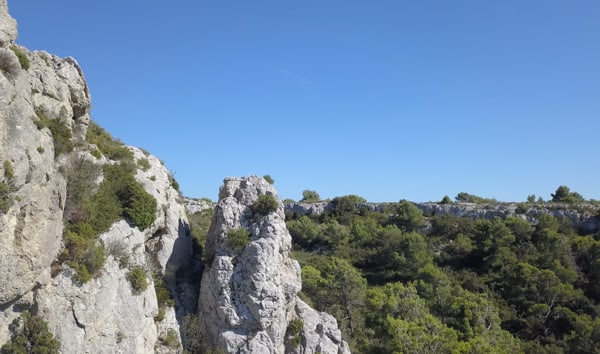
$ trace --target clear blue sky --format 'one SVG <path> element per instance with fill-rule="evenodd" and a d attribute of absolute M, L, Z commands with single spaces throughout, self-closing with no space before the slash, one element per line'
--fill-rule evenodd
<path fill-rule="evenodd" d="M 529 193 L 548 199 L 561 183 L 589 198 L 600 199 L 600 2 L 596 0 L 482 1 L 346 1 L 336 0 L 270 1 L 192 0 L 155 1 L 7 0 L 11 14 L 19 21 L 19 43 L 29 48 L 77 58 L 83 69 L 93 98 L 92 119 L 128 144 L 143 147 L 166 162 L 187 196 L 215 198 L 224 177 L 254 174 L 271 174 L 282 198 L 300 199 L 303 189 L 316 190 L 324 198 L 356 193 L 372 201 L 436 201 L 463 191 L 504 201 L 524 201 Z"/>

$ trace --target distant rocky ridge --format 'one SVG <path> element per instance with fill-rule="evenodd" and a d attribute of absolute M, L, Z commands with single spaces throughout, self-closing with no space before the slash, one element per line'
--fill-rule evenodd
<path fill-rule="evenodd" d="M 511 216 L 523 218 L 535 224 L 540 215 L 547 214 L 559 218 L 567 217 L 574 227 L 584 232 L 592 233 L 600 230 L 600 206 L 592 204 L 543 203 L 530 204 L 526 203 L 498 203 L 492 204 L 460 203 L 446 204 L 427 202 L 429 203 L 413 203 L 427 216 L 451 215 L 476 219 L 492 219 L 496 217 L 505 218 Z M 330 202 L 304 203 L 285 203 L 285 212 L 300 215 L 317 216 L 333 209 L 334 205 Z M 396 203 L 358 203 L 357 207 L 372 211 L 383 211 L 391 207 Z"/>

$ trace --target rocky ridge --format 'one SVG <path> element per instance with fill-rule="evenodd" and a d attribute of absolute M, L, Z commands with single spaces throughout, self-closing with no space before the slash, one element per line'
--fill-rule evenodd
<path fill-rule="evenodd" d="M 317 312 L 296 297 L 301 288 L 301 277 L 299 264 L 288 256 L 291 249 L 291 237 L 285 225 L 284 209 L 273 186 L 260 177 L 253 176 L 244 178 L 227 178 L 221 188 L 213 222 L 209 231 L 206 248 L 209 263 L 202 278 L 198 311 L 201 319 L 204 337 L 208 339 L 209 345 L 223 350 L 228 353 L 350 353 L 347 344 L 343 341 L 335 319 L 327 314 Z M 253 204 L 263 195 L 270 195 L 277 199 L 276 209 L 262 216 L 253 209 Z M 248 234 L 247 244 L 240 249 L 231 243 L 232 233 L 240 230 Z M 303 325 L 296 342 L 289 336 L 288 329 L 293 320 L 299 320 Z"/>
<path fill-rule="evenodd" d="M 414 203 L 415 206 L 421 210 L 425 216 L 431 216 L 450 215 L 475 219 L 492 219 L 496 217 L 505 218 L 511 216 L 521 218 L 535 224 L 540 215 L 546 214 L 559 218 L 568 218 L 574 227 L 583 231 L 591 233 L 600 230 L 600 207 L 592 204 L 585 204 L 577 205 L 562 203 L 529 204 L 525 203 L 503 203 L 491 204 L 461 203 L 445 204 L 429 202 L 430 203 Z M 334 206 L 331 202 L 299 203 L 285 203 L 285 212 L 300 215 L 317 216 L 329 211 L 333 210 Z M 395 203 L 359 203 L 356 207 L 379 212 L 392 208 Z"/>
<path fill-rule="evenodd" d="M 84 159 L 99 165 L 115 163 L 85 141 L 90 121 L 91 97 L 80 66 L 73 58 L 60 58 L 42 51 L 31 51 L 15 44 L 17 33 L 16 21 L 9 16 L 6 0 L 0 0 L 0 180 L 1 184 L 0 237 L 0 315 L 0 346 L 11 339 L 10 326 L 26 309 L 46 321 L 50 330 L 62 344 L 61 353 L 129 353 L 178 352 L 177 347 L 164 345 L 162 339 L 170 332 L 179 337 L 179 327 L 173 307 L 167 308 L 162 321 L 154 321 L 159 311 L 151 273 L 157 272 L 163 275 L 171 288 L 176 288 L 176 272 L 188 263 L 192 250 L 185 210 L 178 192 L 172 186 L 171 175 L 158 159 L 138 149 L 130 148 L 134 161 L 145 160 L 148 165 L 146 169 L 137 169 L 135 179 L 157 202 L 156 220 L 143 231 L 124 220 L 115 223 L 98 238 L 108 256 L 100 273 L 88 282 L 81 283 L 75 279 L 73 268 L 56 262 L 64 247 L 63 236 L 68 185 L 66 174 L 74 160 Z M 133 266 L 143 270 L 149 287 L 138 292 L 133 291 L 128 275 Z M 39 123 L 42 118 L 50 122 L 57 122 L 72 148 L 60 152 L 56 133 Z M 127 259 L 127 266 L 122 266 L 122 257 Z"/>
<path fill-rule="evenodd" d="M 26 310 L 40 318 L 60 343 L 60 353 L 178 353 L 182 351 L 180 339 L 186 339 L 184 316 L 194 312 L 203 325 L 204 341 L 214 347 L 237 353 L 350 353 L 333 316 L 315 311 L 297 297 L 301 287 L 300 266 L 288 256 L 292 240 L 286 228 L 282 203 L 277 199 L 277 210 L 261 218 L 248 217 L 251 206 L 261 194 L 277 195 L 273 187 L 261 178 L 253 177 L 225 180 L 206 248 L 213 258 L 200 285 L 201 258 L 194 250 L 182 197 L 174 187 L 172 176 L 159 159 L 140 149 L 128 147 L 125 161 L 113 156 L 90 138 L 88 132 L 108 136 L 90 119 L 91 97 L 80 66 L 73 58 L 60 58 L 42 51 L 31 51 L 16 44 L 17 32 L 16 22 L 9 16 L 6 0 L 0 0 L 0 270 L 0 346 L 14 338 L 17 320 Z M 63 236 L 72 232 L 72 220 L 86 214 L 82 204 L 72 205 L 72 177 L 83 163 L 93 166 L 100 173 L 85 186 L 96 193 L 107 177 L 104 167 L 118 164 L 124 169 L 133 169 L 132 181 L 157 204 L 149 225 L 139 228 L 130 218 L 117 220 L 92 240 L 93 247 L 106 255 L 106 259 L 88 281 L 80 277 L 78 265 L 63 258 L 70 241 Z M 254 235 L 242 251 L 233 250 L 227 239 L 227 231 L 244 227 Z M 165 294 L 154 288 L 154 273 L 166 281 L 174 306 L 158 304 Z M 191 200 L 190 213 L 216 206 L 205 200 Z M 135 269 L 138 276 L 135 286 L 132 276 Z"/>

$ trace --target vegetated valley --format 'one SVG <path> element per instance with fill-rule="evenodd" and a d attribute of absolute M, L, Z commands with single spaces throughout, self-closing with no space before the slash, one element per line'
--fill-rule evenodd
<path fill-rule="evenodd" d="M 355 353 L 600 353 L 600 233 L 597 227 L 600 210 L 597 201 L 584 201 L 579 194 L 561 185 L 549 203 L 530 195 L 527 202 L 514 204 L 498 217 L 481 218 L 455 213 L 427 215 L 413 203 L 405 201 L 374 206 L 356 195 L 333 198 L 321 212 L 294 212 L 293 201 L 287 199 L 286 224 L 293 238 L 294 256 L 302 266 L 302 298 L 318 310 L 330 312 L 335 317 Z M 461 192 L 454 202 L 447 197 L 437 206 L 484 211 L 496 208 L 503 203 Z M 211 209 L 190 215 L 193 231 L 200 240 L 210 218 Z M 596 221 L 595 229 L 575 224 L 563 214 L 566 209 Z M 305 190 L 303 202 L 319 202 L 318 193 Z M 534 213 L 540 208 L 562 212 Z"/>

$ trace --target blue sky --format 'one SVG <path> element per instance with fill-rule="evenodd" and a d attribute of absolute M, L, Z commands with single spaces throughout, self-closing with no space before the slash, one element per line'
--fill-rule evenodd
<path fill-rule="evenodd" d="M 282 198 L 300 199 L 304 189 L 316 190 L 324 198 L 356 193 L 372 201 L 436 201 L 463 191 L 504 201 L 524 201 L 529 193 L 548 199 L 559 185 L 565 185 L 589 198 L 600 199 L 600 136 L 600 2 L 595 0 L 553 1 L 343 1 L 339 0 L 271 1 L 152 1 L 8 0 L 9 10 L 19 23 L 19 44 L 63 56 L 74 56 L 83 68 L 93 99 L 92 119 L 128 144 L 143 147 L 165 161 L 187 196 L 215 198 L 224 177 L 257 174 L 271 174 Z"/>

